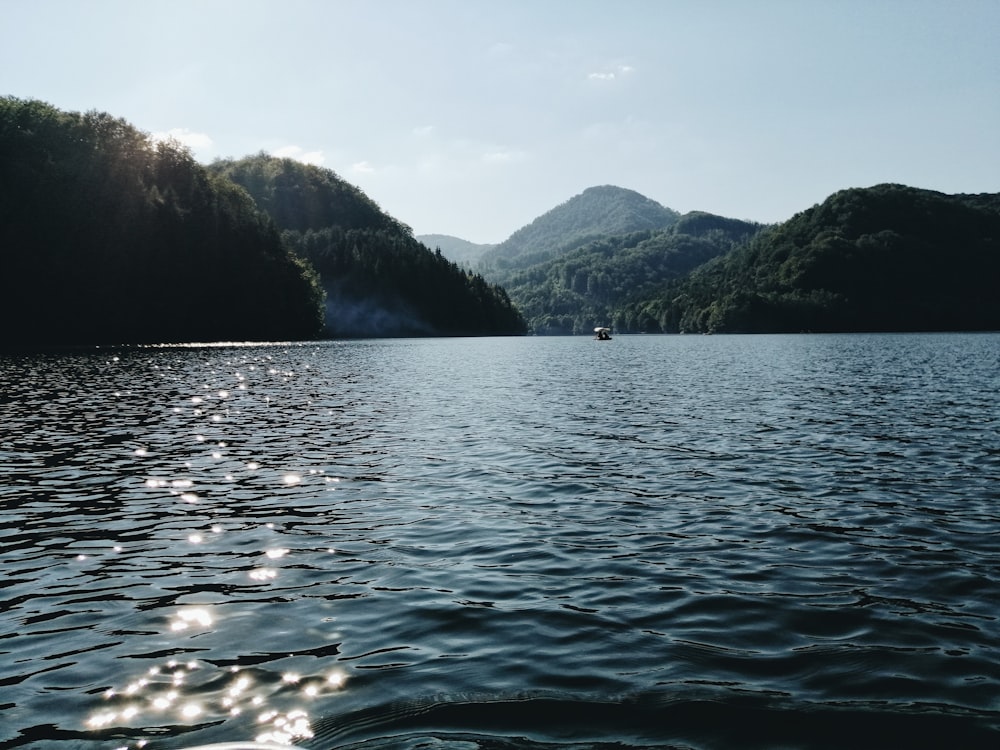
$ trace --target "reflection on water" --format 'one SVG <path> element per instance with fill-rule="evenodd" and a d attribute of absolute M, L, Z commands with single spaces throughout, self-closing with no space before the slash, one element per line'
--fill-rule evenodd
<path fill-rule="evenodd" d="M 278 710 L 269 707 L 269 697 L 275 689 L 261 674 L 234 665 L 225 669 L 223 674 L 197 660 L 182 661 L 168 659 L 161 664 L 150 667 L 139 676 L 133 676 L 120 687 L 107 689 L 103 694 L 104 704 L 89 715 L 87 726 L 93 730 L 128 727 L 142 731 L 142 727 L 157 726 L 167 719 L 186 724 L 222 717 L 236 717 L 245 712 L 254 717 L 257 731 L 255 741 L 287 745 L 313 736 L 308 712 L 304 707 Z M 333 695 L 345 686 L 346 676 L 342 670 L 335 670 L 324 676 L 305 677 L 292 671 L 281 674 L 279 687 L 297 691 L 305 706 L 317 697 Z M 210 613 L 204 607 L 179 611 L 171 630 L 186 630 L 191 621 L 206 629 L 213 624 Z M 135 740 L 135 747 L 146 747 L 147 738 Z"/>
<path fill-rule="evenodd" d="M 528 748 L 614 746 L 735 747 L 938 746 L 995 747 L 1000 719 L 1000 509 L 1000 335 L 620 337 L 599 346 L 586 339 L 398 341 L 144 349 L 1 356 L 0 523 L 0 747 L 163 748 L 252 739 L 313 748 L 353 747 Z"/>

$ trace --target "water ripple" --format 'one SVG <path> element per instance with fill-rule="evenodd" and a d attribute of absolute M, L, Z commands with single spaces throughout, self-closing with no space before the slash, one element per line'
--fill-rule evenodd
<path fill-rule="evenodd" d="M 714 748 L 942 746 L 995 747 L 1000 736 L 1000 402 L 1000 335 L 620 337 L 597 348 L 584 339 L 407 340 L 287 345 L 149 348 L 1 356 L 0 441 L 0 687 L 0 747 L 118 749 L 256 740 L 314 748 Z"/>

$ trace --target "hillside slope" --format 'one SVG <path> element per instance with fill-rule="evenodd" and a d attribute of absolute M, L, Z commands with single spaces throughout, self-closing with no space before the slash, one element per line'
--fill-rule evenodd
<path fill-rule="evenodd" d="M 690 276 L 630 305 L 627 311 L 636 331 L 923 331 L 1000 330 L 1000 194 L 954 195 L 887 183 L 871 188 L 844 190 L 756 237 L 753 241 L 693 272 Z"/>
<path fill-rule="evenodd" d="M 319 335 L 322 321 L 321 291 L 311 270 L 288 253 L 273 223 L 259 211 L 243 190 L 207 172 L 177 143 L 157 143 L 125 121 L 102 112 L 64 112 L 40 101 L 1 97 L 0 102 L 0 340 L 0 346 L 114 344 L 309 338 Z"/>
<path fill-rule="evenodd" d="M 607 185 L 589 188 L 539 217 L 515 232 L 506 240 L 484 254 L 482 261 L 482 271 L 489 279 L 503 283 L 509 278 L 509 273 L 549 260 L 574 248 L 603 237 L 624 235 L 634 232 L 664 229 L 677 221 L 679 214 L 632 190 Z"/>
<path fill-rule="evenodd" d="M 612 325 L 619 330 L 628 329 L 632 323 L 623 312 L 629 301 L 660 288 L 668 281 L 679 278 L 707 261 L 726 253 L 761 230 L 759 225 L 698 212 L 683 216 L 667 229 L 655 231 L 648 230 L 598 239 L 551 259 L 511 274 L 506 289 L 527 319 L 530 329 L 537 334 L 572 334 L 589 333 L 597 326 Z"/>
<path fill-rule="evenodd" d="M 524 322 L 501 287 L 487 283 L 481 276 L 467 272 L 415 240 L 409 228 L 388 215 L 357 188 L 345 182 L 331 170 L 260 154 L 238 160 L 217 161 L 210 169 L 246 189 L 261 208 L 270 214 L 278 225 L 287 244 L 318 271 L 327 296 L 325 321 L 328 336 L 347 337 L 450 335 L 503 335 L 524 333 Z"/>

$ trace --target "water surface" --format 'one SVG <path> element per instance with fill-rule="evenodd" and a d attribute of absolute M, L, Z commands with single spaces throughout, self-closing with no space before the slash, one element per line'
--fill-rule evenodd
<path fill-rule="evenodd" d="M 405 340 L 77 351 L 0 357 L 0 563 L 0 748 L 163 748 L 256 738 L 314 748 L 751 748 L 1000 746 L 1000 334 L 846 336 L 619 336 L 607 343 L 580 338 Z"/>

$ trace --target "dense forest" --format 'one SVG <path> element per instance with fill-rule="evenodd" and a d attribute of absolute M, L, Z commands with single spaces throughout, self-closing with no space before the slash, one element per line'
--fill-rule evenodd
<path fill-rule="evenodd" d="M 157 142 L 123 120 L 102 112 L 64 112 L 40 101 L 2 97 L 0 109 L 0 346 L 295 339 L 325 336 L 523 334 L 525 323 L 502 289 L 458 267 L 414 240 L 409 229 L 383 212 L 359 190 L 325 170 L 262 155 L 203 167 L 177 142 Z"/>
<path fill-rule="evenodd" d="M 531 330 L 538 334 L 592 333 L 594 327 L 610 325 L 621 331 L 634 330 L 638 323 L 628 312 L 629 301 L 654 293 L 670 280 L 679 278 L 711 259 L 729 252 L 758 232 L 761 225 L 696 212 L 681 217 L 667 229 L 639 231 L 597 239 L 543 262 L 502 275 L 509 293 L 529 322 Z"/>
<path fill-rule="evenodd" d="M 156 142 L 124 121 L 101 112 L 64 112 L 39 101 L 1 97 L 0 107 L 0 346 L 314 338 L 320 336 L 479 335 L 587 333 L 609 323 L 619 332 L 715 332 L 999 330 L 1000 322 L 1000 194 L 950 195 L 898 185 L 845 190 L 771 228 L 700 212 L 682 215 L 632 191 L 610 186 L 593 187 L 546 213 L 495 247 L 454 244 L 482 257 L 477 274 L 421 244 L 411 231 L 330 170 L 261 154 L 202 166 L 177 142 Z"/>
<path fill-rule="evenodd" d="M 951 195 L 888 183 L 870 188 L 844 190 L 781 224 L 769 227 L 695 211 L 681 216 L 632 191 L 606 186 L 587 190 L 545 214 L 485 254 L 481 268 L 489 280 L 503 285 L 527 319 L 531 331 L 540 334 L 590 333 L 595 326 L 610 325 L 619 332 L 738 332 L 1000 330 L 1000 194 Z"/>
<path fill-rule="evenodd" d="M 885 183 L 868 189 L 846 189 L 783 223 L 759 234 L 746 244 L 625 307 L 615 321 L 622 330 L 657 332 L 935 331 L 952 330 L 1000 330 L 1000 194 L 954 195 Z"/>
<path fill-rule="evenodd" d="M 257 207 L 245 191 L 196 164 L 188 151 L 175 142 L 157 143 L 125 121 L 100 112 L 66 113 L 40 101 L 1 97 L 0 110 L 0 346 L 308 338 L 320 334 L 322 323 L 322 293 L 312 269 L 289 253 L 273 223 Z"/>
<path fill-rule="evenodd" d="M 512 273 L 549 260 L 594 240 L 636 232 L 663 229 L 678 221 L 679 214 L 634 191 L 606 185 L 592 187 L 547 212 L 512 234 L 508 239 L 484 253 L 481 262 L 482 272 L 492 280 L 505 283 Z"/>
<path fill-rule="evenodd" d="M 340 179 L 334 171 L 262 154 L 237 160 L 218 161 L 209 167 L 214 174 L 232 181 L 247 190 L 259 206 L 271 216 L 281 230 L 284 243 L 319 273 L 326 296 L 326 330 L 331 336 L 475 335 L 504 335 L 525 333 L 525 322 L 501 286 L 486 282 L 482 276 L 467 271 L 417 241 L 409 228 L 381 211 L 364 193 Z"/>

